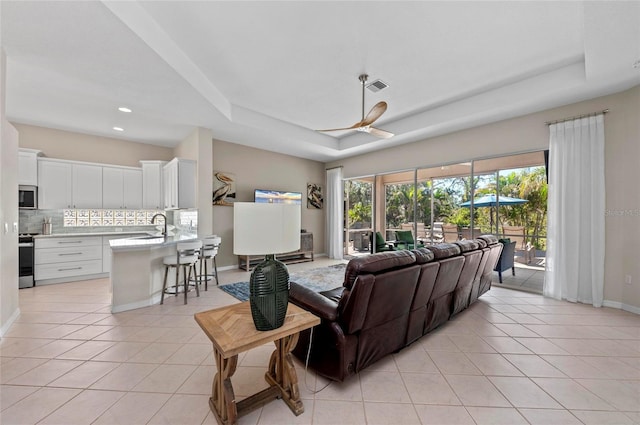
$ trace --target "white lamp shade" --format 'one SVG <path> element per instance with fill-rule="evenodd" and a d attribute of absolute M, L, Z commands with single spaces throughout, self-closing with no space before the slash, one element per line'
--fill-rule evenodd
<path fill-rule="evenodd" d="M 298 250 L 300 246 L 301 213 L 300 205 L 236 202 L 234 206 L 234 255 L 261 255 L 285 253 Z"/>

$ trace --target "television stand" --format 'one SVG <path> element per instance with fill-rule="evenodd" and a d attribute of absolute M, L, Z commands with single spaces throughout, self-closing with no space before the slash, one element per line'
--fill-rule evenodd
<path fill-rule="evenodd" d="M 292 252 L 277 254 L 275 256 L 278 260 L 286 264 L 290 264 L 314 261 L 313 242 L 313 233 L 300 233 L 301 238 L 300 249 Z M 248 271 L 250 271 L 258 264 L 264 260 L 265 255 L 238 255 L 238 268 Z"/>

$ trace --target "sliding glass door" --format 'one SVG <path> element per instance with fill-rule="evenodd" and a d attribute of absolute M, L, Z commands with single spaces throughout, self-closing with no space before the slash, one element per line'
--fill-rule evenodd
<path fill-rule="evenodd" d="M 345 256 L 349 256 L 366 254 L 371 252 L 370 242 L 373 228 L 374 178 L 372 177 L 345 181 L 345 219 L 344 252 Z"/>

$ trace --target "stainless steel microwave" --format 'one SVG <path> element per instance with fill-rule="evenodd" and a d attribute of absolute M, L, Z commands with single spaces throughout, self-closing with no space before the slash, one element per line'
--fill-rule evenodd
<path fill-rule="evenodd" d="M 19 188 L 18 201 L 19 199 L 19 209 L 37 209 L 38 205 L 37 190 L 37 186 L 20 185 Z"/>

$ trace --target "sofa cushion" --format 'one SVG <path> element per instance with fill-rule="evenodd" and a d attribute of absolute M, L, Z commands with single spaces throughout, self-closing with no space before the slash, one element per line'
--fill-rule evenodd
<path fill-rule="evenodd" d="M 444 259 L 450 257 L 458 255 L 462 252 L 458 245 L 451 243 L 440 243 L 438 244 L 427 247 L 431 251 L 432 251 L 436 260 Z"/>
<path fill-rule="evenodd" d="M 479 245 L 477 241 L 473 240 L 462 240 L 460 241 L 453 242 L 461 249 L 462 254 L 463 253 L 473 251 L 479 249 Z"/>
<path fill-rule="evenodd" d="M 486 235 L 482 235 L 477 238 L 483 240 L 489 245 L 493 245 L 498 243 L 498 239 L 495 235 L 487 234 Z"/>
<path fill-rule="evenodd" d="M 415 255 L 411 251 L 405 250 L 400 251 L 382 252 L 355 258 L 349 261 L 345 273 L 345 277 L 343 285 L 346 289 L 351 289 L 355 280 L 360 274 L 369 273 L 375 274 L 381 271 L 415 263 L 416 259 Z"/>
<path fill-rule="evenodd" d="M 433 261 L 435 257 L 433 252 L 430 250 L 426 248 L 420 248 L 410 251 L 415 255 L 416 259 L 416 264 L 424 264 Z"/>
<path fill-rule="evenodd" d="M 478 239 L 478 238 L 474 240 L 479 244 L 479 248 L 482 249 L 487 247 L 488 246 L 486 241 L 482 239 Z"/>

